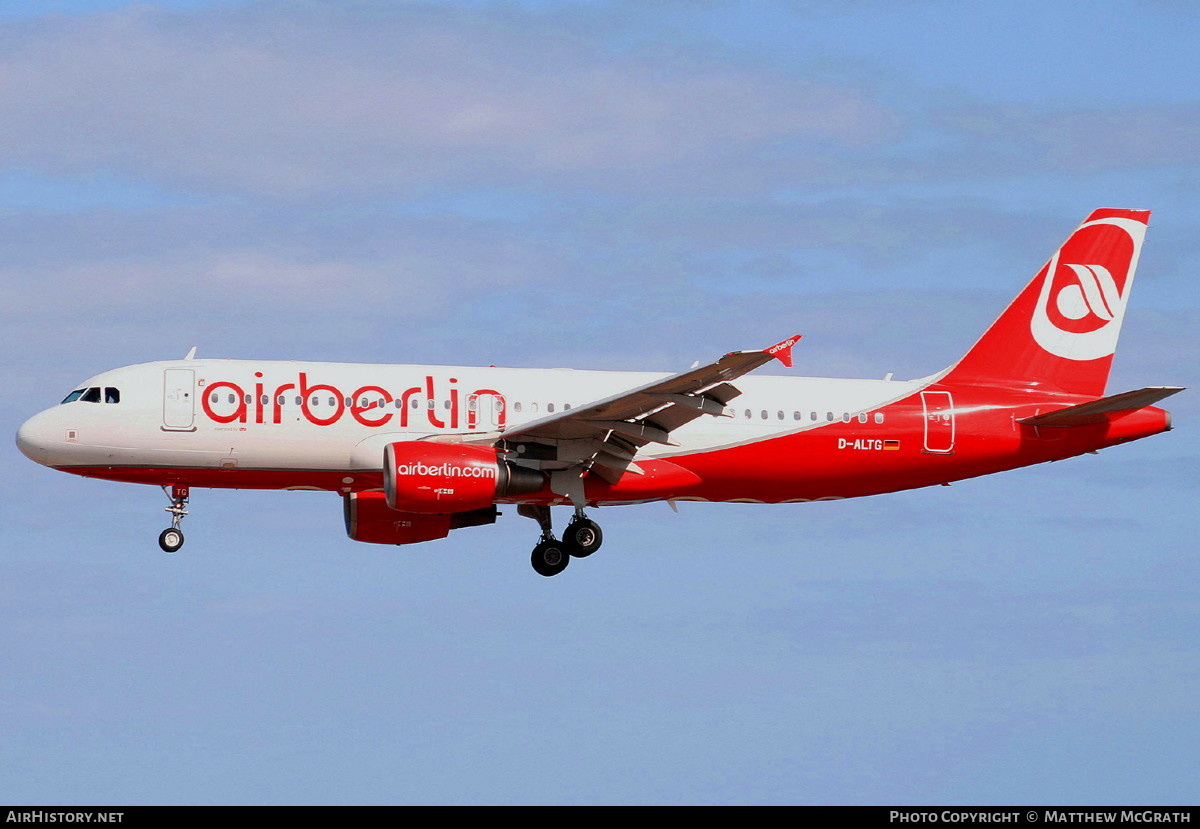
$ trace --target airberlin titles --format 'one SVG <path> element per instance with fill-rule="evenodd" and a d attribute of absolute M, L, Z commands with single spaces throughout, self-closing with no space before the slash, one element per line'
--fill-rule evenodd
<path fill-rule="evenodd" d="M 457 386 L 458 380 L 452 377 L 442 381 L 432 375 L 424 375 L 421 385 L 413 386 L 396 395 L 379 385 L 362 385 L 349 394 L 331 384 L 311 383 L 307 372 L 299 372 L 296 381 L 278 385 L 273 388 L 263 382 L 263 372 L 255 372 L 252 390 L 230 380 L 198 381 L 203 412 L 211 421 L 221 424 L 241 423 L 281 424 L 285 410 L 295 411 L 312 425 L 329 426 L 342 420 L 347 414 L 361 425 L 371 427 L 390 425 L 410 426 L 410 418 L 423 416 L 433 428 L 472 429 L 480 428 L 479 414 L 484 398 L 491 397 L 496 426 L 506 426 L 507 404 L 505 395 L 494 389 L 476 389 L 466 394 Z"/>

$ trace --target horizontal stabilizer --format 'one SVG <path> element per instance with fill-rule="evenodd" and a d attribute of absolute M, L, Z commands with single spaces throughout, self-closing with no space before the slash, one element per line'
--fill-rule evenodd
<path fill-rule="evenodd" d="M 1109 396 L 1097 400 L 1034 416 L 1021 419 L 1017 422 L 1043 427 L 1069 427 L 1095 424 L 1113 420 L 1125 414 L 1154 404 L 1185 389 L 1181 387 L 1164 387 L 1150 387 Z"/>

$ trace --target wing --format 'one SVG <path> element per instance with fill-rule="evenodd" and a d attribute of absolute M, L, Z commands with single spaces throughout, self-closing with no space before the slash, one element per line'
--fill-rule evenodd
<path fill-rule="evenodd" d="M 742 393 L 730 382 L 776 358 L 791 367 L 791 349 L 800 338 L 799 334 L 766 349 L 728 353 L 709 365 L 698 367 L 592 403 L 544 417 L 503 432 L 501 447 L 515 454 L 514 460 L 535 462 L 544 469 L 563 469 L 580 466 L 593 472 L 613 484 L 627 471 L 642 474 L 634 461 L 637 450 L 651 443 L 671 445 L 670 432 L 704 415 L 721 416 L 727 403 Z"/>

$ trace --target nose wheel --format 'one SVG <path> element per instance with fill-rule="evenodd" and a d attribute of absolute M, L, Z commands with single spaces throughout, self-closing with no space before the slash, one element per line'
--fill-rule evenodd
<path fill-rule="evenodd" d="M 575 516 L 564 532 L 562 540 L 557 539 L 552 530 L 550 507 L 544 506 L 523 504 L 518 506 L 518 514 L 537 520 L 541 529 L 541 539 L 532 552 L 531 563 L 535 572 L 545 577 L 555 576 L 565 570 L 571 559 L 587 557 L 600 548 L 603 536 L 600 526 L 586 517 L 581 508 L 576 508 Z"/>
<path fill-rule="evenodd" d="M 185 539 L 180 527 L 182 520 L 188 513 L 186 507 L 190 497 L 190 491 L 188 487 L 178 486 L 172 486 L 168 494 L 167 486 L 162 486 L 163 490 L 172 503 L 164 509 L 172 515 L 171 527 L 161 532 L 158 539 L 159 546 L 164 552 L 173 553 L 182 547 Z"/>
<path fill-rule="evenodd" d="M 184 539 L 183 533 L 179 529 L 173 528 L 169 528 L 160 533 L 158 541 L 160 547 L 164 552 L 172 553 L 176 551 L 183 545 Z"/>

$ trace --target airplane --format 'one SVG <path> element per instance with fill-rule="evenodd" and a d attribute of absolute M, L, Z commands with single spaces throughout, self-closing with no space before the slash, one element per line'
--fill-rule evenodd
<path fill-rule="evenodd" d="M 1171 414 L 1153 404 L 1184 389 L 1160 385 L 1106 396 L 1105 387 L 1151 212 L 1144 210 L 1098 209 L 1087 217 L 961 360 L 941 372 L 915 380 L 746 376 L 775 359 L 790 367 L 797 335 L 764 349 L 737 351 L 676 374 L 580 370 L 197 359 L 195 347 L 184 358 L 116 368 L 85 380 L 60 403 L 26 420 L 15 437 L 21 452 L 42 465 L 86 477 L 159 485 L 168 496 L 171 524 L 158 538 L 164 552 L 179 550 L 191 487 L 316 490 L 341 494 L 347 535 L 357 541 L 402 546 L 446 537 L 452 530 L 495 523 L 501 505 L 513 505 L 541 529 L 530 563 L 538 574 L 551 577 L 600 548 L 604 534 L 587 509 L 659 501 L 790 503 L 843 499 L 937 485 L 1087 453 L 1170 430 Z M 574 510 L 561 538 L 554 534 L 550 509 L 558 505 Z"/>

